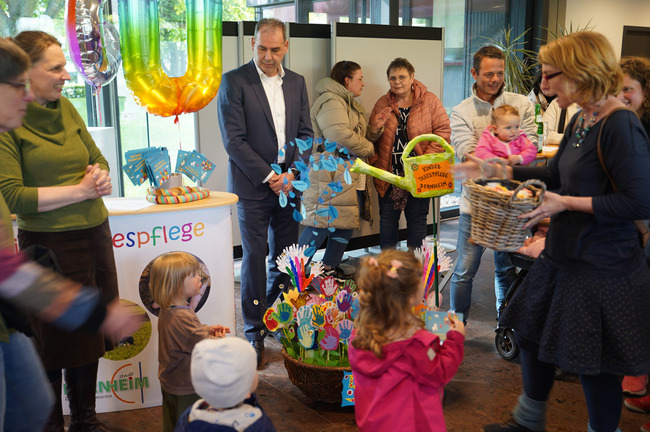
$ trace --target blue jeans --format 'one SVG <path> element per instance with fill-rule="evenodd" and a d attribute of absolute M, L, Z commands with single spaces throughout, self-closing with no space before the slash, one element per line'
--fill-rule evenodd
<path fill-rule="evenodd" d="M 451 280 L 450 291 L 450 309 L 457 312 L 463 313 L 465 323 L 469 314 L 473 281 L 479 267 L 481 258 L 485 248 L 468 242 L 471 234 L 471 215 L 462 213 L 461 212 L 458 225 L 458 238 L 457 245 L 458 257 Z M 516 277 L 515 268 L 507 252 L 498 252 L 494 251 L 496 308 L 497 313 L 505 298 L 508 289 Z"/>
<path fill-rule="evenodd" d="M 30 432 L 42 430 L 52 410 L 55 400 L 51 387 L 39 358 L 31 340 L 22 333 L 16 332 L 11 334 L 9 343 L 0 343 L 0 431 L 21 431 Z"/>
<path fill-rule="evenodd" d="M 331 232 L 326 228 L 305 227 L 300 237 L 298 242 L 300 246 L 313 244 L 318 251 L 327 238 L 327 246 L 322 261 L 325 266 L 334 268 L 339 264 L 353 233 L 353 229 L 337 229 Z M 344 242 L 334 239 L 336 238 L 346 241 Z M 312 257 L 309 257 L 309 263 Z"/>
<path fill-rule="evenodd" d="M 411 249 L 420 248 L 427 234 L 427 217 L 431 200 L 430 198 L 416 198 L 408 194 L 407 202 L 404 213 L 407 223 L 407 246 Z M 396 247 L 399 237 L 399 221 L 402 211 L 393 209 L 393 201 L 390 197 L 391 186 L 386 193 L 384 197 L 379 196 L 380 218 L 380 246 L 382 250 Z"/>

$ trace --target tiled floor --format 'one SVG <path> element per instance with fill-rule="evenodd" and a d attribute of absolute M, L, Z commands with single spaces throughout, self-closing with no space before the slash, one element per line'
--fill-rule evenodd
<path fill-rule="evenodd" d="M 494 333 L 495 321 L 493 283 L 493 265 L 492 253 L 486 252 L 474 286 L 473 303 L 465 345 L 465 358 L 455 378 L 445 389 L 444 411 L 448 430 L 452 432 L 471 431 L 480 431 L 482 425 L 506 419 L 521 390 L 521 381 L 518 363 L 504 360 L 497 353 L 494 346 Z M 314 402 L 303 395 L 288 379 L 283 364 L 279 344 L 271 339 L 266 342 L 266 364 L 259 373 L 260 379 L 258 394 L 260 401 L 279 432 L 293 432 L 356 431 L 353 408 L 345 408 Z M 551 394 L 548 413 L 548 432 L 587 431 L 587 413 L 580 385 L 576 377 L 570 375 L 555 384 Z M 154 408 L 114 413 L 100 414 L 100 418 L 114 431 L 128 431 L 151 432 L 161 430 L 161 408 Z M 637 432 L 641 424 L 650 421 L 650 415 L 636 414 L 623 409 L 620 427 L 623 432 Z M 456 241 L 457 220 L 442 223 L 441 241 L 455 245 Z M 354 265 L 362 251 L 354 251 L 346 263 Z M 448 307 L 448 288 L 444 289 L 443 309 Z M 242 333 L 241 320 L 238 313 L 238 334 Z"/>

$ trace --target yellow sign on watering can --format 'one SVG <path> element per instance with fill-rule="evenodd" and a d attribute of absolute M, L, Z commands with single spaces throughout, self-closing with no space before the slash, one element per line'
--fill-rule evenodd
<path fill-rule="evenodd" d="M 402 158 L 405 174 L 403 178 L 370 165 L 357 158 L 351 170 L 358 173 L 364 173 L 380 179 L 410 192 L 414 197 L 427 198 L 445 195 L 454 192 L 454 184 L 453 169 L 455 157 L 453 148 L 442 138 L 434 134 L 427 134 L 416 137 L 408 143 L 403 152 Z M 412 157 L 407 157 L 418 142 L 426 142 L 433 141 L 439 143 L 443 148 L 445 152 L 428 154 Z"/>

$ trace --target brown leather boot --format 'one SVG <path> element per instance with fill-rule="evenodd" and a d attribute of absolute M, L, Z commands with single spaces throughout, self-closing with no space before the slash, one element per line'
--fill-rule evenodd
<path fill-rule="evenodd" d="M 53 407 L 52 411 L 42 432 L 64 432 L 64 421 L 62 409 L 62 401 L 61 394 L 62 378 L 60 378 L 56 381 L 50 383 L 55 396 L 55 403 Z"/>
<path fill-rule="evenodd" d="M 97 419 L 95 408 L 95 398 L 97 375 L 98 361 L 97 361 L 75 368 L 66 369 L 64 373 L 70 409 L 70 424 L 67 432 L 109 432 L 109 429 Z"/>

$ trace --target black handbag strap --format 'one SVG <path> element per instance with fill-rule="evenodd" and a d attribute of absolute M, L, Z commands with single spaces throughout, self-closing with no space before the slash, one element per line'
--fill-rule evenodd
<path fill-rule="evenodd" d="M 567 110 L 566 108 L 562 108 L 560 113 L 560 117 L 558 127 L 558 131 L 556 131 L 560 134 L 563 134 L 564 132 L 566 121 L 567 114 Z"/>
<path fill-rule="evenodd" d="M 611 183 L 613 188 L 614 192 L 618 193 L 619 190 L 604 163 L 601 144 L 601 138 L 604 127 L 607 120 L 612 114 L 618 111 L 624 110 L 629 111 L 626 107 L 618 107 L 609 112 L 602 120 L 601 123 L 597 138 L 597 152 L 600 164 Z"/>

